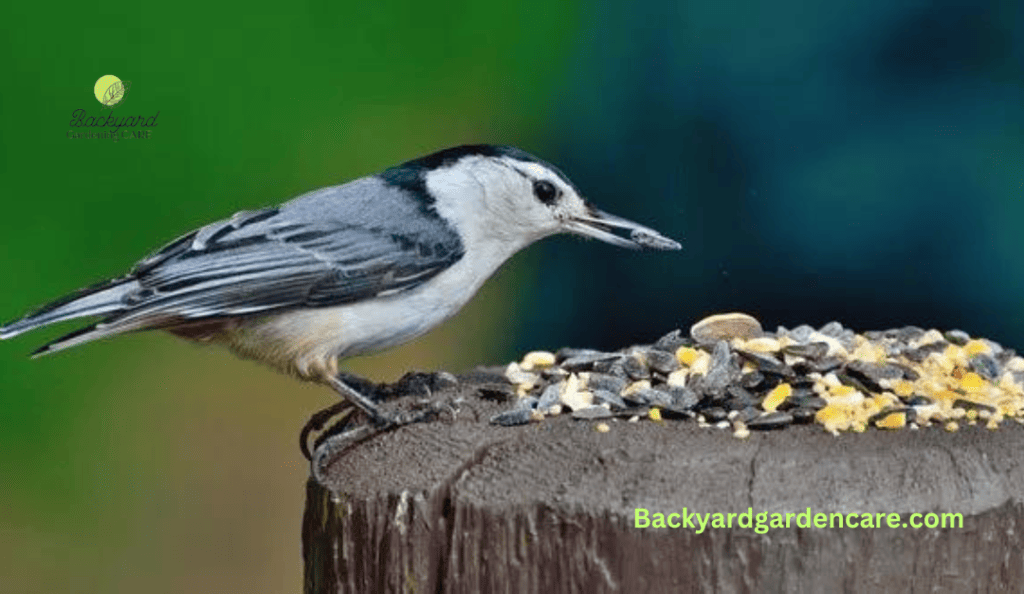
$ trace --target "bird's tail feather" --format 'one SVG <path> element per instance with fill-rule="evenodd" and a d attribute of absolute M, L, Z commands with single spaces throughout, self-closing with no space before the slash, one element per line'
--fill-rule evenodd
<path fill-rule="evenodd" d="M 117 279 L 88 287 L 66 296 L 47 305 L 19 320 L 11 322 L 0 327 L 0 339 L 7 339 L 37 328 L 64 321 L 84 317 L 101 316 L 119 313 L 129 309 L 123 298 L 138 287 L 138 282 L 131 279 Z M 73 340 L 69 347 L 84 341 L 84 333 L 102 328 L 102 323 L 89 328 L 75 332 L 51 344 L 55 344 L 67 340 Z M 42 354 L 43 348 L 36 353 Z M 80 338 L 74 342 L 74 337 Z"/>
<path fill-rule="evenodd" d="M 87 326 L 60 337 L 33 351 L 29 356 L 36 358 L 53 353 L 85 343 L 142 328 L 147 327 L 146 321 L 124 322 L 117 320 L 109 320 Z"/>

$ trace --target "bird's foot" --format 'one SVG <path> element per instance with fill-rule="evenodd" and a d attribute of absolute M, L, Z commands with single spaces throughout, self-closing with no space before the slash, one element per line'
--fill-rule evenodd
<path fill-rule="evenodd" d="M 383 433 L 403 426 L 430 420 L 445 412 L 450 412 L 454 419 L 459 409 L 459 399 L 440 401 L 420 401 L 414 404 L 415 409 L 399 411 L 381 417 L 372 423 L 353 425 L 351 412 L 355 409 L 346 402 L 340 403 L 345 405 L 344 417 L 318 436 L 314 442 L 312 454 L 307 456 L 310 460 L 313 477 L 321 484 L 327 484 L 326 470 L 328 465 L 347 449 L 361 442 Z M 317 413 L 315 417 L 323 414 L 326 419 L 336 412 L 336 405 Z M 309 451 L 304 437 L 302 442 L 304 453 Z M 313 418 L 307 427 L 312 425 Z M 308 431 L 304 430 L 304 434 L 308 435 Z"/>
<path fill-rule="evenodd" d="M 411 403 L 401 410 L 385 411 L 375 400 L 349 385 L 352 379 L 331 378 L 330 382 L 343 400 L 313 415 L 300 433 L 300 447 L 305 457 L 313 462 L 314 474 L 319 475 L 319 461 L 324 459 L 326 452 L 335 453 L 380 433 L 411 424 L 428 421 L 446 412 L 456 418 L 459 408 L 460 399 L 437 399 L 427 390 L 427 397 L 413 398 Z M 363 412 L 369 420 L 368 424 L 356 425 L 352 414 L 357 408 Z M 330 420 L 338 418 L 332 425 L 317 436 L 310 449 L 308 442 L 310 434 L 321 430 Z"/>
<path fill-rule="evenodd" d="M 306 423 L 300 433 L 299 439 L 301 452 L 307 460 L 312 460 L 312 451 L 322 443 L 325 438 L 342 430 L 348 423 L 355 408 L 349 401 L 344 399 L 315 413 Z M 311 449 L 309 443 L 309 437 L 311 433 L 321 431 L 330 419 L 337 419 L 331 427 L 316 438 Z"/>

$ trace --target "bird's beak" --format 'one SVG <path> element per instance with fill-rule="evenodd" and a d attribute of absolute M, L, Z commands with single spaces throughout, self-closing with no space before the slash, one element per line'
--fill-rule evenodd
<path fill-rule="evenodd" d="M 681 245 L 677 242 L 662 235 L 654 230 L 631 221 L 593 208 L 587 216 L 575 216 L 565 225 L 568 231 L 600 240 L 621 247 L 633 249 L 647 248 L 662 250 L 676 250 L 681 249 Z M 613 232 L 614 230 L 629 231 L 628 239 Z"/>

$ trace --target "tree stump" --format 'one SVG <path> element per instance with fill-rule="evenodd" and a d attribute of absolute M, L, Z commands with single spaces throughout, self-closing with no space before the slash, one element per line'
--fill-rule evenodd
<path fill-rule="evenodd" d="M 462 378 L 454 389 L 433 397 L 463 397 L 458 414 L 380 434 L 323 460 L 324 485 L 309 479 L 303 531 L 306 592 L 553 592 L 776 591 L 797 592 L 1018 591 L 1024 580 L 1024 428 L 1015 423 L 995 431 L 969 426 L 953 434 L 937 427 L 891 432 L 873 429 L 861 434 L 830 435 L 819 426 L 793 426 L 737 439 L 730 431 L 698 426 L 693 420 L 607 419 L 608 432 L 597 431 L 598 421 L 579 421 L 566 414 L 519 427 L 494 427 L 488 420 L 511 405 L 480 398 L 478 388 L 505 380 L 481 371 Z M 775 513 L 899 514 L 899 528 L 890 528 L 887 514 L 872 528 L 798 526 L 794 516 L 789 528 L 770 528 L 763 534 L 733 518 L 732 528 L 636 528 L 638 507 L 653 513 Z M 962 527 L 904 528 L 912 513 L 962 513 Z"/>

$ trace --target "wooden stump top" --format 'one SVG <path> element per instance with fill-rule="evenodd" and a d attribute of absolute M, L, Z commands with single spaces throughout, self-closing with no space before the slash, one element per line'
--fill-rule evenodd
<path fill-rule="evenodd" d="M 776 591 L 1015 589 L 1024 579 L 1024 427 L 1014 424 L 995 431 L 968 426 L 953 434 L 939 428 L 830 435 L 817 426 L 793 426 L 737 439 L 731 431 L 698 426 L 694 420 L 605 420 L 610 431 L 598 432 L 597 421 L 576 421 L 567 414 L 524 426 L 499 428 L 488 423 L 491 416 L 512 406 L 479 398 L 478 387 L 501 378 L 481 372 L 462 378 L 454 392 L 432 396 L 464 398 L 457 414 L 377 435 L 326 461 L 324 486 L 310 479 L 304 530 L 307 591 L 511 591 L 661 591 L 665 588 Z M 761 513 L 847 514 L 900 514 L 904 524 L 912 513 L 962 513 L 962 528 L 827 528 L 807 527 L 769 528 L 763 535 L 733 519 L 733 528 L 636 528 L 638 507 L 653 513 Z"/>

